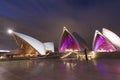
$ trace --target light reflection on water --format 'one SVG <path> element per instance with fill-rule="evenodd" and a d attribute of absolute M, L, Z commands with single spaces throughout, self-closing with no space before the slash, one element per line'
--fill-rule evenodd
<path fill-rule="evenodd" d="M 20 61 L 4 61 L 0 62 L 0 65 L 7 67 L 11 67 L 15 68 L 19 67 L 17 68 L 21 67 L 19 68 L 29 69 L 29 68 L 32 64 L 36 64 L 31 62 L 32 61 L 27 60 L 23 61 L 23 60 Z"/>
<path fill-rule="evenodd" d="M 4 80 L 5 79 L 9 78 L 9 80 L 16 80 L 14 79 L 21 80 L 33 80 L 33 78 L 38 78 L 39 80 L 42 76 L 42 80 L 57 80 L 64 80 L 64 78 L 68 80 L 80 80 L 82 77 L 84 80 L 88 79 L 91 80 L 93 80 L 89 78 L 93 78 L 96 80 L 111 80 L 109 79 L 113 77 L 109 77 L 112 76 L 117 77 L 114 79 L 120 78 L 118 74 L 120 74 L 120 67 L 119 62 L 120 60 L 116 59 L 114 60 L 106 59 L 92 60 L 88 61 L 88 62 L 84 60 L 85 61 L 80 61 L 72 59 L 58 60 L 60 59 L 45 59 L 41 60 L 29 60 L 11 61 L 1 61 L 0 64 L 0 76 L 1 74 L 0 78 Z M 85 74 L 87 74 L 87 78 L 86 76 Z M 61 79 L 58 79 L 59 78 Z"/>
<path fill-rule="evenodd" d="M 120 60 L 118 59 L 100 59 L 98 60 L 93 60 L 94 65 L 95 65 L 99 72 L 104 78 L 104 79 L 109 80 L 118 80 L 116 79 L 120 78 L 119 73 L 120 75 L 120 65 L 119 64 Z"/>

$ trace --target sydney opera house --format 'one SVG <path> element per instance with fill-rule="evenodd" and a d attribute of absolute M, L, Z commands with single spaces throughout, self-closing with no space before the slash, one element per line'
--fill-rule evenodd
<path fill-rule="evenodd" d="M 44 43 L 32 37 L 21 33 L 15 32 L 11 30 L 8 30 L 8 32 L 12 35 L 16 42 L 18 46 L 18 48 L 14 50 L 13 50 L 6 54 L 9 58 L 9 56 L 12 57 L 10 56 L 15 57 L 38 57 L 50 55 L 52 52 L 52 55 L 55 51 L 54 50 L 54 43 L 52 42 L 46 42 Z M 77 54 L 85 49 L 89 50 L 89 49 L 85 40 L 76 33 L 75 32 L 72 34 L 70 33 L 66 27 L 64 27 L 63 30 L 62 34 L 60 38 L 59 46 L 58 50 L 59 54 L 63 55 L 67 53 L 67 56 L 69 53 L 69 55 L 74 53 L 78 53 Z"/>
<path fill-rule="evenodd" d="M 63 30 L 62 34 L 60 38 L 59 49 L 59 53 L 63 53 L 65 54 L 61 57 L 63 58 L 67 57 L 71 55 L 73 56 L 74 55 L 75 56 L 81 54 L 79 53 L 84 51 L 84 49 L 90 50 L 89 49 L 85 40 L 76 33 L 75 32 L 72 34 L 70 33 L 66 27 L 64 27 Z"/>
<path fill-rule="evenodd" d="M 92 53 L 92 57 L 94 52 L 96 54 L 98 53 L 105 52 L 109 53 L 107 52 L 119 52 L 120 50 L 120 39 L 116 34 L 109 30 L 105 28 L 102 29 L 102 33 L 96 29 L 95 34 L 93 39 L 92 50 L 90 50 L 85 40 L 75 32 L 71 33 L 70 32 L 65 26 L 63 29 L 63 31 L 60 38 L 58 50 L 58 53 L 62 55 L 61 58 L 69 57 L 70 56 L 71 58 L 71 55 L 75 57 L 81 57 L 81 55 L 84 55 L 84 50 L 87 50 L 89 56 L 89 53 L 91 57 L 91 51 Z M 12 35 L 16 42 L 18 46 L 18 48 L 9 52 L 4 55 L 7 57 L 31 57 L 38 58 L 36 57 L 46 56 L 52 54 L 54 55 L 55 53 L 54 47 L 54 43 L 52 42 L 46 42 L 44 43 L 32 37 L 21 33 L 15 32 L 11 30 L 8 30 L 8 32 Z"/>
<path fill-rule="evenodd" d="M 120 39 L 116 34 L 109 30 L 105 28 L 103 28 L 102 31 L 102 33 L 101 33 L 97 30 L 96 29 L 93 41 L 93 46 L 92 47 L 94 51 L 99 52 L 112 52 L 119 51 L 120 47 Z"/>
<path fill-rule="evenodd" d="M 96 52 L 97 57 L 102 57 L 100 56 L 104 57 L 106 56 L 109 57 L 107 56 L 112 57 L 112 56 L 119 57 L 120 55 L 119 56 L 120 47 L 120 40 L 119 36 L 116 35 L 116 34 L 109 30 L 105 28 L 103 28 L 102 31 L 102 33 L 97 30 L 95 31 L 95 35 L 94 36 L 92 48 L 94 52 L 95 54 Z"/>
<path fill-rule="evenodd" d="M 61 37 L 60 42 L 59 52 L 63 52 L 74 51 L 81 51 L 81 50 L 80 46 L 74 36 L 64 27 L 63 32 Z"/>
<path fill-rule="evenodd" d="M 40 41 L 32 37 L 21 33 L 15 32 L 11 30 L 8 30 L 8 32 L 12 35 L 16 42 L 18 46 L 18 49 L 14 50 L 13 50 L 10 52 L 6 54 L 9 58 L 9 56 L 12 57 L 10 56 L 15 57 L 36 57 L 40 56 L 47 55 L 54 52 L 54 43 L 52 42 L 47 42 L 43 43 Z"/>
<path fill-rule="evenodd" d="M 71 34 L 65 26 L 63 29 L 62 35 L 60 41 L 59 48 L 59 52 L 63 52 L 63 53 L 71 51 L 79 51 L 77 52 L 82 51 L 86 48 L 87 49 L 89 49 L 87 45 L 85 40 L 81 37 L 78 35 L 76 36 L 80 37 L 78 41 L 78 37 L 77 39 L 75 35 L 74 37 L 74 34 Z M 77 34 L 77 33 L 76 32 L 76 34 Z"/>

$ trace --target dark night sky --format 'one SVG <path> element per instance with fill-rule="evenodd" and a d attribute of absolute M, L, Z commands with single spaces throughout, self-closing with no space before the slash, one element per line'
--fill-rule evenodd
<path fill-rule="evenodd" d="M 57 46 L 61 35 L 63 26 L 66 26 L 69 30 L 71 32 L 76 32 L 86 40 L 86 41 L 89 45 L 91 47 L 92 42 L 95 30 L 97 29 L 101 31 L 101 30 L 103 27 L 107 28 L 111 30 L 120 36 L 120 0 L 0 0 L 0 45 L 0 49 L 14 49 L 18 46 L 17 45 L 12 37 L 6 33 L 6 31 L 8 28 L 12 28 L 14 31 L 23 33 L 31 36 L 43 42 L 50 41 L 51 41 L 55 42 L 55 46 Z"/>

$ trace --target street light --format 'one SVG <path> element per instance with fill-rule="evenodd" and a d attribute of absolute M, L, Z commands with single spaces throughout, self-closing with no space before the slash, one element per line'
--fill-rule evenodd
<path fill-rule="evenodd" d="M 8 29 L 8 33 L 11 34 L 13 33 L 13 30 L 12 29 Z"/>

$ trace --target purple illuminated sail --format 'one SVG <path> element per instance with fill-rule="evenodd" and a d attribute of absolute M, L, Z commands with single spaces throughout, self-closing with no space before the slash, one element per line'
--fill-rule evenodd
<path fill-rule="evenodd" d="M 94 51 L 101 52 L 112 52 L 116 51 L 116 48 L 104 37 L 101 33 L 97 31 L 95 34 L 96 34 L 95 37 L 94 42 L 94 46 L 93 44 L 94 48 L 93 46 Z"/>
<path fill-rule="evenodd" d="M 80 50 L 79 45 L 75 39 L 72 35 L 72 34 L 69 33 L 65 27 L 63 33 L 61 40 L 59 51 L 60 52 L 73 51 L 81 51 L 81 48 Z"/>

